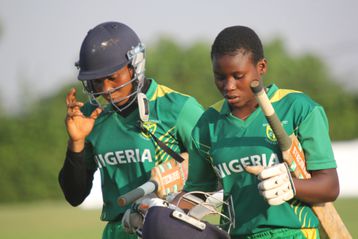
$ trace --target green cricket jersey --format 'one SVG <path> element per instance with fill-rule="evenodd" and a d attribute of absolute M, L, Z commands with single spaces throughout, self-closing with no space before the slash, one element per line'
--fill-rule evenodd
<path fill-rule="evenodd" d="M 95 125 L 91 133 L 86 139 L 85 156 L 90 168 L 99 168 L 101 175 L 101 181 L 103 200 L 104 201 L 101 219 L 105 221 L 113 221 L 118 220 L 127 208 L 120 208 L 117 203 L 117 198 L 122 195 L 146 182 L 150 177 L 150 171 L 156 165 L 169 159 L 171 157 L 161 149 L 150 136 L 142 132 L 139 127 L 139 121 L 140 121 L 138 109 L 136 109 L 126 117 L 122 117 L 121 115 L 115 112 L 103 113 L 97 118 Z M 156 83 L 156 81 L 152 80 L 146 95 L 149 101 L 149 106 L 150 112 L 149 121 L 145 125 L 146 128 L 174 151 L 179 153 L 187 150 L 190 143 L 190 135 L 193 127 L 203 112 L 202 106 L 193 98 Z M 89 115 L 96 108 L 87 103 L 83 108 L 84 115 Z"/>
<path fill-rule="evenodd" d="M 185 186 L 186 191 L 200 190 L 207 191 L 212 191 L 216 190 L 218 178 L 223 186 L 225 199 L 232 197 L 233 206 L 235 213 L 235 226 L 231 231 L 232 237 L 257 233 L 276 228 L 318 228 L 318 220 L 309 206 L 295 199 L 278 206 L 270 206 L 259 193 L 257 187 L 258 179 L 244 170 L 243 165 L 259 165 L 268 166 L 282 162 L 282 155 L 274 135 L 260 107 L 255 110 L 245 121 L 233 116 L 230 112 L 229 106 L 226 100 L 222 100 L 208 109 L 199 120 L 192 134 L 194 146 L 190 151 L 189 177 Z M 332 150 L 328 130 L 328 122 L 323 108 L 303 93 L 295 91 L 279 89 L 275 84 L 268 88 L 268 95 L 288 135 L 295 133 L 300 141 L 305 153 L 307 170 L 314 170 L 335 168 L 336 164 Z"/>

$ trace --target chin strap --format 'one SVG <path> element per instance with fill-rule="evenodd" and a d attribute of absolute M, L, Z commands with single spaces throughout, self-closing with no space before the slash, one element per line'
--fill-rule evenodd
<path fill-rule="evenodd" d="M 145 94 L 143 93 L 138 93 L 137 95 L 137 99 L 139 112 L 140 118 L 142 122 L 148 122 L 149 118 L 149 102 Z"/>

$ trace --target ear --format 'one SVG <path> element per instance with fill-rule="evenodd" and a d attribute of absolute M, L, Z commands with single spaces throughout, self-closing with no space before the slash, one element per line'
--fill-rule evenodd
<path fill-rule="evenodd" d="M 266 59 L 264 58 L 260 60 L 257 64 L 257 69 L 260 75 L 262 75 L 266 73 L 267 71 L 267 66 L 268 64 Z"/>
<path fill-rule="evenodd" d="M 128 66 L 128 70 L 130 74 L 131 78 L 133 78 L 134 74 L 134 70 L 133 66 L 129 65 Z"/>

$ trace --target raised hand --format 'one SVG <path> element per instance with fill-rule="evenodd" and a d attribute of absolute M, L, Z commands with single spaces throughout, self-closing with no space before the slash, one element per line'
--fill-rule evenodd
<path fill-rule="evenodd" d="M 77 101 L 76 96 L 76 89 L 72 88 L 66 97 L 67 112 L 66 116 L 65 121 L 67 132 L 69 136 L 69 146 L 70 150 L 74 152 L 78 152 L 82 151 L 85 142 L 85 138 L 89 135 L 93 128 L 95 121 L 102 111 L 102 108 L 96 108 L 89 117 L 84 116 L 80 109 L 84 104 L 81 102 Z"/>

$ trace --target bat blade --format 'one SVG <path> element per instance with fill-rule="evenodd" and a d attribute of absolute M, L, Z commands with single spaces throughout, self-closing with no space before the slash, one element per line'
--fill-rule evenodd
<path fill-rule="evenodd" d="M 161 198 L 165 198 L 169 194 L 178 192 L 182 190 L 187 177 L 187 172 L 185 172 L 183 165 L 177 162 L 173 159 L 171 159 L 158 166 L 153 168 L 152 173 L 152 180 L 158 183 L 158 188 L 156 194 Z"/>
<path fill-rule="evenodd" d="M 307 179 L 311 178 L 311 175 L 307 172 L 306 167 L 305 156 L 299 141 L 298 141 L 297 137 L 294 134 L 289 136 L 290 139 L 292 143 L 289 149 L 285 150 L 287 151 L 282 151 L 283 158 L 284 160 L 289 166 L 295 177 L 302 179 Z"/>
<path fill-rule="evenodd" d="M 154 192 L 161 198 L 165 198 L 168 194 L 178 192 L 182 190 L 185 182 L 187 178 L 188 170 L 188 153 L 182 153 L 181 155 L 185 160 L 181 163 L 176 162 L 173 158 L 151 169 L 151 177 L 149 181 L 145 183 L 131 191 L 117 198 L 117 202 L 119 206 L 124 207 L 132 203 L 138 199 L 144 196 Z"/>

